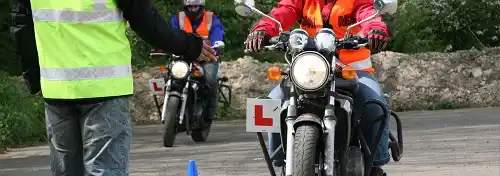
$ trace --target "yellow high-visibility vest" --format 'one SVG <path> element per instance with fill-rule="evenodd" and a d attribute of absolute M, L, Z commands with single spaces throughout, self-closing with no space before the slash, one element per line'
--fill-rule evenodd
<path fill-rule="evenodd" d="M 45 98 L 60 99 L 79 99 L 128 95 L 133 93 L 133 81 L 131 65 L 131 51 L 129 42 L 126 35 L 127 22 L 113 0 L 32 0 L 31 3 L 40 68 L 42 93 Z"/>

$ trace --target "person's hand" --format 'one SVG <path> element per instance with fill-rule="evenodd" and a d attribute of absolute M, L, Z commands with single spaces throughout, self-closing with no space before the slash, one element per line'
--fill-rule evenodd
<path fill-rule="evenodd" d="M 385 49 L 388 43 L 389 37 L 387 33 L 381 30 L 377 29 L 373 29 L 368 32 L 369 45 L 369 49 L 370 49 L 372 53 L 377 53 Z"/>
<path fill-rule="evenodd" d="M 205 42 L 203 42 L 203 45 L 201 53 L 197 60 L 200 61 L 206 61 L 208 62 L 213 61 L 217 61 L 217 57 L 214 55 L 216 54 L 214 50 L 212 49 L 210 45 Z"/>
<path fill-rule="evenodd" d="M 262 44 L 266 36 L 266 32 L 263 30 L 256 30 L 258 31 L 251 32 L 248 36 L 244 44 L 245 44 L 246 50 L 253 52 L 256 52 L 261 51 L 262 47 L 263 47 Z"/>

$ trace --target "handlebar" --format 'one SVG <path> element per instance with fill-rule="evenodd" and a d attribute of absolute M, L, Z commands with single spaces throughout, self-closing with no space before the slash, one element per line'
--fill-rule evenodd
<path fill-rule="evenodd" d="M 274 36 L 276 37 L 272 37 L 269 41 L 270 44 L 275 44 L 279 42 L 280 40 L 280 36 Z"/>
<path fill-rule="evenodd" d="M 368 46 L 369 42 L 368 38 L 364 37 L 356 36 L 355 36 L 342 40 L 338 41 L 336 45 L 336 48 L 343 49 L 357 49 Z"/>
<path fill-rule="evenodd" d="M 358 49 L 360 48 L 369 46 L 369 39 L 365 37 L 357 36 L 351 36 L 350 38 L 344 39 L 336 40 L 336 49 Z M 270 39 L 269 42 L 270 45 L 264 46 L 262 49 L 266 51 L 274 50 L 275 49 L 279 46 L 287 42 L 288 41 L 280 41 L 280 39 L 284 39 L 280 36 L 275 36 Z M 245 48 L 244 53 L 248 53 L 252 51 L 246 49 Z"/>
<path fill-rule="evenodd" d="M 167 56 L 169 55 L 173 57 L 173 58 L 177 58 L 181 57 L 173 54 L 169 54 L 158 48 L 154 48 L 156 49 L 151 49 L 150 54 L 150 56 Z M 215 41 L 213 46 L 210 47 L 213 49 L 223 49 L 225 47 L 225 43 L 222 41 Z"/>

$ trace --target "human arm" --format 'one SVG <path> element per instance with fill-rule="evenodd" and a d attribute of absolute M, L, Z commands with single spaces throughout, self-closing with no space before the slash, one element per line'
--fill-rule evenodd
<path fill-rule="evenodd" d="M 373 0 L 356 0 L 355 3 L 355 17 L 357 22 L 358 22 L 376 13 L 376 11 L 373 4 Z M 382 17 L 379 16 L 375 18 L 360 25 L 362 29 L 363 34 L 366 36 L 371 30 L 376 29 L 380 30 L 388 34 L 389 35 L 391 35 L 386 24 L 383 22 Z"/>
<path fill-rule="evenodd" d="M 368 46 L 372 53 L 377 53 L 384 50 L 388 44 L 389 38 L 391 34 L 387 26 L 383 21 L 382 17 L 379 16 L 362 24 L 361 25 L 363 35 L 369 39 L 369 43 Z M 373 1 L 369 0 L 356 0 L 355 5 L 356 10 L 355 13 L 356 17 L 356 21 L 360 21 L 376 13 L 373 5 Z"/>
<path fill-rule="evenodd" d="M 213 46 L 214 45 L 216 41 L 224 41 L 224 29 L 220 19 L 216 16 L 214 14 L 212 22 L 212 26 L 210 30 L 209 39 L 210 37 L 211 46 Z M 219 55 L 221 51 L 219 49 L 215 48 L 214 50 L 215 50 L 217 56 Z"/>
<path fill-rule="evenodd" d="M 269 15 L 274 18 L 281 23 L 284 31 L 286 31 L 296 23 L 298 19 L 302 16 L 303 4 L 303 0 L 281 0 L 277 5 L 277 7 L 272 9 Z M 263 17 L 251 31 L 251 32 L 264 29 L 268 36 L 275 36 L 279 35 L 279 25 L 267 18 Z"/>
<path fill-rule="evenodd" d="M 34 24 L 32 19 L 31 8 L 30 0 L 12 0 L 10 32 L 11 36 L 12 45 L 14 49 L 17 59 L 20 59 L 22 70 L 22 75 L 29 90 L 31 94 L 36 94 L 41 90 L 40 79 L 40 69 L 38 59 L 34 29 Z"/>
<path fill-rule="evenodd" d="M 118 8 L 122 10 L 124 18 L 130 23 L 130 27 L 146 42 L 165 51 L 178 55 L 182 55 L 187 59 L 197 59 L 201 52 L 203 43 L 201 38 L 194 34 L 187 33 L 181 30 L 172 27 L 152 6 L 151 0 L 116 0 Z"/>
<path fill-rule="evenodd" d="M 180 29 L 179 24 L 178 15 L 174 15 L 171 20 L 170 23 L 173 28 Z"/>

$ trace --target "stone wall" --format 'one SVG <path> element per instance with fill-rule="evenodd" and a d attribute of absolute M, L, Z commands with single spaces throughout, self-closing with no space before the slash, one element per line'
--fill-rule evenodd
<path fill-rule="evenodd" d="M 471 50 L 448 53 L 432 53 L 406 54 L 390 52 L 383 52 L 372 56 L 376 70 L 376 75 L 386 93 L 390 95 L 392 108 L 398 110 L 435 109 L 469 107 L 478 107 L 499 106 L 500 100 L 497 98 L 500 94 L 500 48 L 490 48 L 483 51 Z M 223 62 L 221 66 L 221 73 L 229 78 L 229 83 L 233 89 L 233 107 L 238 110 L 242 110 L 247 97 L 254 97 L 265 95 L 277 83 L 266 81 L 267 68 L 271 66 L 278 66 L 285 68 L 285 64 L 262 63 L 250 57 L 246 56 L 233 61 Z M 159 118 L 147 82 L 150 78 L 159 76 L 159 68 L 147 68 L 134 73 L 135 81 L 135 94 L 133 98 L 133 116 L 136 121 L 150 121 Z"/>

